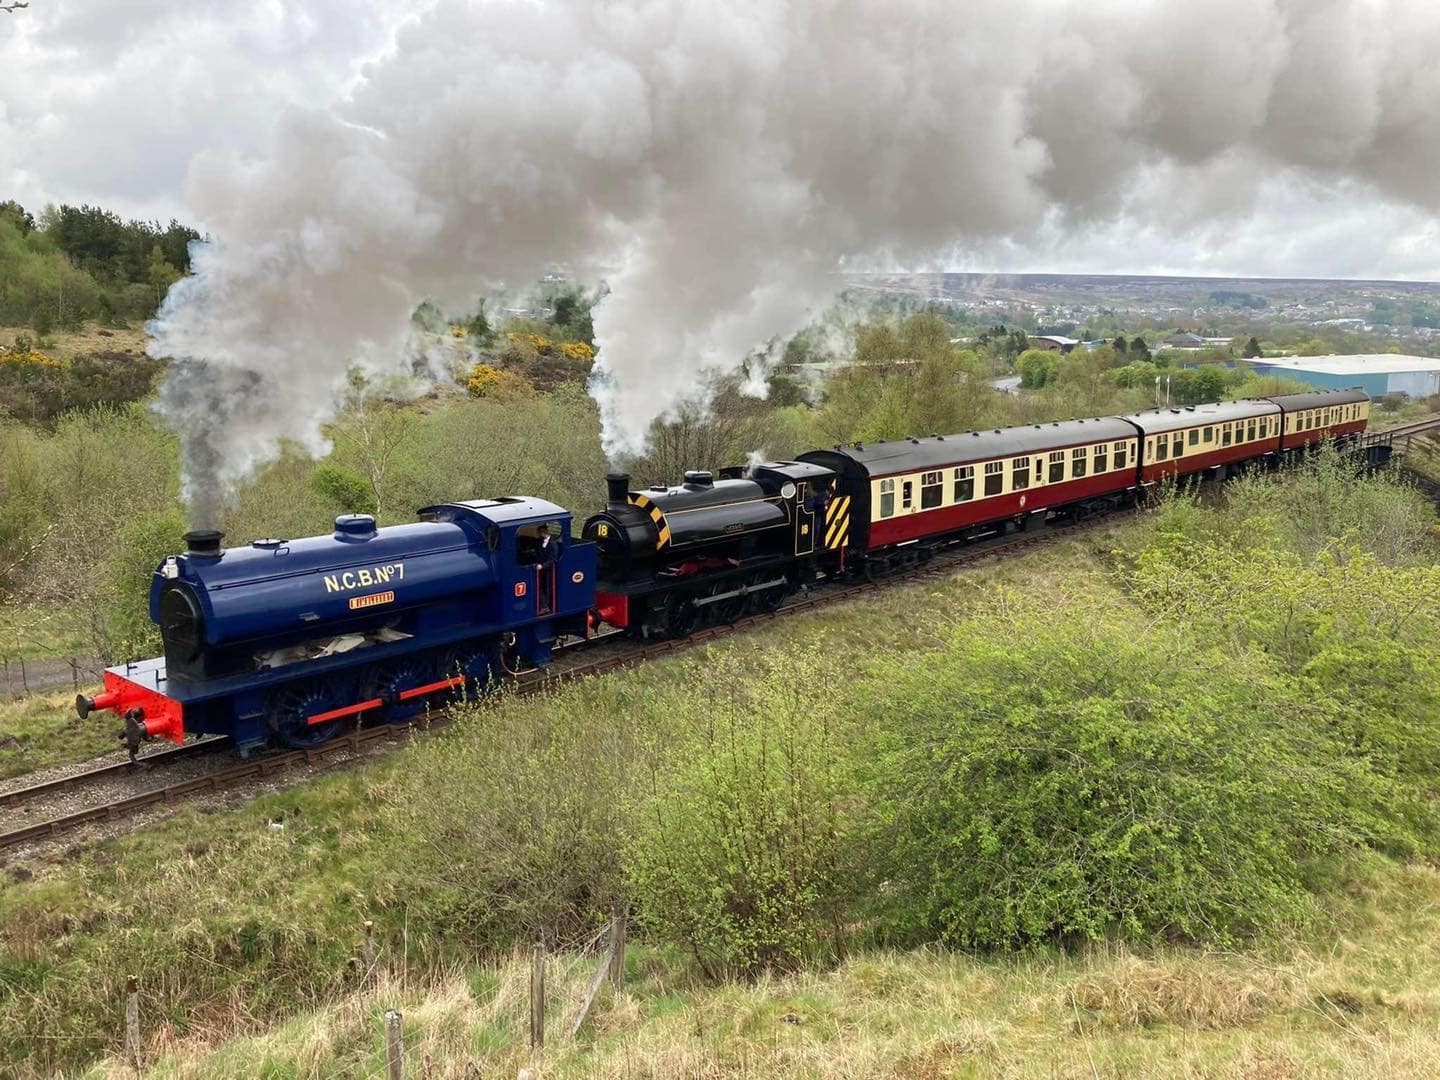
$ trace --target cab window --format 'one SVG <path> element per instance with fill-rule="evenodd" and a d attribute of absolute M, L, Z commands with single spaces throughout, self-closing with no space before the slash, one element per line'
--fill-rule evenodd
<path fill-rule="evenodd" d="M 1028 457 L 1013 459 L 1011 471 L 1011 491 L 1028 489 L 1030 472 L 1030 461 Z"/>
<path fill-rule="evenodd" d="M 974 470 L 972 465 L 954 469 L 954 502 L 969 502 L 974 497 Z"/>
<path fill-rule="evenodd" d="M 933 471 L 922 474 L 921 481 L 921 509 L 932 509 L 940 506 L 943 501 L 943 471 Z"/>
<path fill-rule="evenodd" d="M 984 492 L 987 497 L 1000 494 L 1003 490 L 1004 478 L 1004 463 L 998 461 L 986 463 L 985 468 L 985 483 Z"/>
<path fill-rule="evenodd" d="M 895 509 L 895 479 L 890 479 L 880 480 L 880 517 L 885 518 L 893 516 Z"/>
<path fill-rule="evenodd" d="M 1087 462 L 1089 451 L 1085 446 L 1072 449 L 1071 460 L 1071 477 L 1078 479 L 1087 475 Z"/>
<path fill-rule="evenodd" d="M 1065 459 L 1063 450 L 1049 453 L 1048 480 L 1051 484 L 1063 481 L 1065 468 Z"/>

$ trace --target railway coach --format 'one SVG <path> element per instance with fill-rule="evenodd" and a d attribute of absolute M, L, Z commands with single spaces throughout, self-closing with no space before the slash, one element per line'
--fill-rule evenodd
<path fill-rule="evenodd" d="M 1281 450 L 1290 452 L 1326 441 L 1340 440 L 1345 443 L 1356 441 L 1367 430 L 1371 399 L 1364 391 L 1352 389 L 1281 395 L 1270 398 L 1282 411 Z"/>
<path fill-rule="evenodd" d="M 1139 412 L 1123 417 L 1143 434 L 1139 480 L 1144 485 L 1151 485 L 1167 477 L 1190 477 L 1199 475 L 1209 479 L 1221 479 L 1256 461 L 1272 461 L 1280 451 L 1282 409 L 1275 403 L 1264 398 Z"/>
<path fill-rule="evenodd" d="M 834 472 L 837 480 L 826 509 L 824 543 L 841 567 L 861 570 L 872 576 L 915 565 L 945 545 L 1023 527 L 1035 516 L 1077 520 L 1124 505 L 1135 498 L 1139 433 L 1134 424 L 1117 416 L 870 444 L 857 444 L 804 453 L 799 458 Z"/>

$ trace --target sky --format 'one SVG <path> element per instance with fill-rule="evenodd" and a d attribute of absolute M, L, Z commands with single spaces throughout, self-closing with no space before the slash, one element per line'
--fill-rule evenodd
<path fill-rule="evenodd" d="M 187 172 L 195 155 L 207 151 L 261 157 L 279 116 L 288 108 L 321 106 L 343 100 L 360 79 L 365 64 L 392 48 L 397 28 L 427 3 L 386 4 L 370 0 L 77 0 L 33 0 L 28 9 L 0 18 L 0 194 L 36 210 L 48 202 L 95 202 L 133 216 L 208 224 L 187 196 Z M 879 258 L 868 264 L 893 268 L 1057 272 L 1440 278 L 1440 231 L 1435 214 L 1363 183 L 1325 181 L 1256 162 L 1241 152 L 1190 169 L 1166 164 L 1146 171 L 1127 198 L 1128 212 L 1114 220 L 1043 224 L 1034 235 L 962 245 L 919 264 Z M 1214 50 L 1242 46 L 1221 36 L 1218 41 L 1152 40 L 1147 47 L 1164 63 L 1210 69 Z M 1365 21 L 1339 31 L 1367 37 L 1361 51 L 1384 45 Z M 1332 108 L 1318 101 L 1311 139 L 1322 139 Z M 1225 7 L 1210 0 L 1190 0 L 1189 8 Z M 1436 112 L 1417 121 L 1435 125 Z M 1319 10 L 1330 0 L 1309 0 Z M 1413 9 L 1436 7 L 1416 0 Z"/>

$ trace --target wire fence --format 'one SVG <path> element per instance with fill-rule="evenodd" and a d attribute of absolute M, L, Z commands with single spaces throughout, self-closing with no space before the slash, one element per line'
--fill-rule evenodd
<path fill-rule="evenodd" d="M 103 665 L 96 657 L 73 654 L 50 654 L 15 656 L 0 653 L 0 693 L 7 702 L 35 694 L 56 692 L 68 689 L 78 693 L 82 688 L 98 684 L 102 677 Z"/>

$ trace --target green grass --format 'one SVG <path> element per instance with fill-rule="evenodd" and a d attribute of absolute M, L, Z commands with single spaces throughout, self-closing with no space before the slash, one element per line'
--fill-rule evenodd
<path fill-rule="evenodd" d="M 524 1063 L 525 955 L 477 956 L 473 942 L 442 920 L 420 920 L 435 882 L 406 873 L 402 855 L 415 840 L 393 808 L 414 795 L 413 768 L 434 750 L 485 743 L 485 733 L 544 717 L 545 699 L 513 699 L 483 710 L 429 744 L 229 810 L 191 809 L 154 828 L 94 847 L 59 865 L 27 864 L 0 884 L 0 1056 L 19 1077 L 93 1068 L 95 1075 L 118 1075 L 119 1006 L 127 973 L 141 975 L 146 1053 L 158 1076 L 369 1075 L 381 1065 L 380 1019 L 386 1007 L 404 1008 L 413 1062 L 429 1059 L 436 1075 L 458 1075 L 471 1060 L 487 1075 L 512 1075 Z M 577 1045 L 555 1045 L 594 962 L 561 956 L 553 967 L 552 1048 L 536 1061 L 543 1077 L 717 1075 L 783 1076 L 1118 1075 L 1394 1075 L 1421 1071 L 1440 1057 L 1440 873 L 1375 857 L 1344 880 L 1316 884 L 1323 901 L 1316 920 L 1251 944 L 1243 955 L 1167 946 L 1054 948 L 998 956 L 860 950 L 833 967 L 744 983 L 706 984 L 679 950 L 637 944 L 629 957 L 627 993 L 605 996 Z M 936 647 L 943 624 L 1015 591 L 1048 592 L 1085 577 L 1088 589 L 1120 595 L 1112 554 L 1151 526 L 1116 525 L 940 582 L 894 589 L 709 646 L 699 658 L 736 650 L 825 648 L 838 694 L 900 655 Z M 694 675 L 693 653 L 560 690 L 602 717 L 667 692 L 679 674 Z M 378 991 L 359 986 L 361 923 L 371 918 L 386 970 Z"/>
<path fill-rule="evenodd" d="M 1380 1077 L 1432 1074 L 1440 1046 L 1440 874 L 1433 869 L 1378 863 L 1346 884 L 1331 910 L 1330 935 L 1285 939 L 1246 954 L 1158 946 L 1145 950 L 1103 943 L 1074 952 L 1050 949 L 999 958 L 933 951 L 856 953 L 829 971 L 763 977 L 749 984 L 706 985 L 677 956 L 642 946 L 632 948 L 625 991 L 604 990 L 577 1041 L 564 1042 L 562 1032 L 594 969 L 595 957 L 550 956 L 547 969 L 547 1047 L 533 1055 L 526 1047 L 529 957 L 522 952 L 469 972 L 442 972 L 422 982 L 386 975 L 377 987 L 341 995 L 321 1007 L 250 1035 L 215 1029 L 183 1039 L 162 1027 L 147 1047 L 153 1077 L 373 1075 L 383 1070 L 382 1014 L 389 1007 L 403 1011 L 407 1057 L 418 1075 L 460 1076 L 469 1064 L 483 1076 L 513 1076 L 524 1066 L 551 1078 L 704 1076 L 847 1077 L 1053 1076 Z M 122 1076 L 122 1066 L 112 1059 L 94 1068 L 93 1076 Z"/>
<path fill-rule="evenodd" d="M 445 925 L 411 926 L 410 910 L 427 884 L 397 874 L 394 855 L 409 842 L 386 807 L 403 788 L 411 750 L 404 750 L 375 763 L 257 799 L 234 811 L 187 810 L 156 827 L 108 842 L 65 864 L 26 866 L 34 880 L 0 880 L 0 941 L 0 1057 L 34 1073 L 82 1063 L 115 1043 L 115 1010 L 127 972 L 145 973 L 147 1026 L 189 1037 L 265 1029 L 278 1020 L 316 1008 L 351 989 L 362 921 L 374 919 L 376 937 L 405 971 L 427 971 L 474 955 Z M 1100 532 L 1079 541 L 1060 542 L 1028 557 L 936 584 L 894 589 L 811 616 L 776 621 L 742 637 L 707 647 L 712 650 L 775 648 L 823 641 L 833 651 L 837 681 L 848 682 L 885 653 L 933 645 L 938 620 L 962 612 L 981 595 L 981 580 L 1042 585 L 1063 567 L 1093 565 L 1110 541 Z M 668 684 L 693 653 L 560 690 L 614 704 Z M 498 709 L 543 708 L 532 699 L 514 699 Z M 494 713 L 482 707 L 468 724 L 488 725 Z"/>
<path fill-rule="evenodd" d="M 84 761 L 115 749 L 120 745 L 117 738 L 120 723 L 109 713 L 100 713 L 82 721 L 75 712 L 73 692 L 68 690 L 37 694 L 7 702 L 0 701 L 0 779 L 20 776 L 55 765 Z"/>
<path fill-rule="evenodd" d="M 0 655 L 9 659 L 12 665 L 14 687 L 19 690 L 20 676 L 16 662 L 20 659 L 63 659 L 68 657 L 85 658 L 95 651 L 88 637 L 84 618 L 81 613 L 63 608 L 49 608 L 30 605 L 0 604 Z"/>

